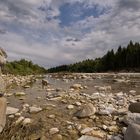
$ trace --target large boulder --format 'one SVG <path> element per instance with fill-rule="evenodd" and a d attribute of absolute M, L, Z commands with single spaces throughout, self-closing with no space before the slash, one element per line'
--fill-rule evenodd
<path fill-rule="evenodd" d="M 79 118 L 83 118 L 91 116 L 95 114 L 96 110 L 96 108 L 92 105 L 94 104 L 88 103 L 87 105 L 83 106 L 83 108 L 75 113 L 75 116 Z"/>
<path fill-rule="evenodd" d="M 1 93 L 0 98 L 0 134 L 5 126 L 6 122 L 6 111 L 7 103 L 5 98 L 1 96 L 3 95 L 2 94 L 5 90 L 5 85 L 4 81 L 1 76 L 1 66 L 3 66 L 6 62 L 7 55 L 3 49 L 1 47 L 0 50 L 0 95 Z"/>
<path fill-rule="evenodd" d="M 0 47 L 0 66 L 6 63 L 6 61 L 7 55 L 5 51 Z"/>
<path fill-rule="evenodd" d="M 128 127 L 124 136 L 124 140 L 140 140 L 140 125 L 133 123 L 134 124 L 130 124 Z"/>
<path fill-rule="evenodd" d="M 19 110 L 20 109 L 8 106 L 6 110 L 6 115 L 11 115 L 16 114 Z"/>
<path fill-rule="evenodd" d="M 133 113 L 140 113 L 140 102 L 136 102 L 138 103 L 133 103 L 129 105 L 129 111 Z"/>
<path fill-rule="evenodd" d="M 0 134 L 5 126 L 6 122 L 6 112 L 7 102 L 5 98 L 4 97 L 0 97 Z"/>
<path fill-rule="evenodd" d="M 1 76 L 1 68 L 6 62 L 7 55 L 5 51 L 0 47 L 0 92 L 4 92 L 5 90 L 5 85 L 4 81 Z"/>
<path fill-rule="evenodd" d="M 139 124 L 140 126 L 140 113 L 129 113 L 124 117 L 123 122 L 128 125 L 131 124 L 136 123 L 134 124 Z"/>

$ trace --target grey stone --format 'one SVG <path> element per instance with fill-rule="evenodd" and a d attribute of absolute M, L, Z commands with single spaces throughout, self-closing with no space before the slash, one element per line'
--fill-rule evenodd
<path fill-rule="evenodd" d="M 102 140 L 99 138 L 90 136 L 84 135 L 82 136 L 77 140 Z"/>
<path fill-rule="evenodd" d="M 140 140 L 140 125 L 136 124 L 130 124 L 128 127 L 124 136 L 124 140 Z"/>
<path fill-rule="evenodd" d="M 123 140 L 123 136 L 121 135 L 117 135 L 119 136 L 115 136 L 111 137 L 111 140 Z"/>
<path fill-rule="evenodd" d="M 123 122 L 128 125 L 131 124 L 135 123 L 140 125 L 140 113 L 128 113 L 127 116 L 124 117 Z"/>

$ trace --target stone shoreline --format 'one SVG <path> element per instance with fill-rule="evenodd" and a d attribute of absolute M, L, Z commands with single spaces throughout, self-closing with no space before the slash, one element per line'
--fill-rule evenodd
<path fill-rule="evenodd" d="M 5 96 L 7 99 L 8 104 L 7 111 L 7 122 L 5 127 L 3 131 L 0 135 L 0 139 L 7 140 L 39 140 L 95 140 L 133 140 L 131 139 L 140 140 L 140 134 L 139 132 L 140 128 L 140 112 L 139 108 L 140 94 L 139 90 L 140 88 L 140 74 L 120 73 L 116 74 L 112 73 L 102 74 L 62 74 L 48 74 L 45 79 L 49 83 L 42 87 L 42 79 L 44 79 L 44 76 L 29 76 L 21 77 L 23 76 L 4 75 L 2 76 L 7 84 L 7 89 L 5 92 Z"/>

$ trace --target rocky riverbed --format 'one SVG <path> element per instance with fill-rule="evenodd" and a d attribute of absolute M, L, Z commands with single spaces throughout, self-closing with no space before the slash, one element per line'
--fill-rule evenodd
<path fill-rule="evenodd" d="M 23 77 L 19 76 L 7 75 L 3 75 L 7 88 L 5 92 L 5 96 L 7 100 L 7 116 L 6 125 L 3 131 L 0 135 L 0 140 L 124 140 L 133 140 L 131 139 L 140 140 L 140 103 L 139 105 L 140 97 L 140 73 L 120 73 L 116 74 L 112 73 L 88 74 L 79 74 L 61 73 L 59 74 L 50 74 L 43 76 L 25 76 Z M 46 85 L 42 86 L 42 82 L 43 78 L 46 82 Z"/>

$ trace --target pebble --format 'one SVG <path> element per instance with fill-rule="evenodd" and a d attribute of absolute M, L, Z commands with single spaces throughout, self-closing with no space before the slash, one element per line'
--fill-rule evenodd
<path fill-rule="evenodd" d="M 43 110 L 41 109 L 43 108 L 32 106 L 30 107 L 29 108 L 29 112 L 32 113 L 37 113 Z"/>
<path fill-rule="evenodd" d="M 93 130 L 93 128 L 88 127 L 84 129 L 81 131 L 81 134 L 85 134 Z"/>
<path fill-rule="evenodd" d="M 17 92 L 13 95 L 18 96 L 25 96 L 27 94 L 23 92 Z"/>
<path fill-rule="evenodd" d="M 15 121 L 16 125 L 23 121 L 24 119 L 24 117 L 22 115 L 21 118 L 20 116 L 16 122 Z"/>
<path fill-rule="evenodd" d="M 57 116 L 53 115 L 49 115 L 48 117 L 52 119 L 53 119 Z"/>
<path fill-rule="evenodd" d="M 74 105 L 68 105 L 67 108 L 70 109 L 74 109 Z"/>
<path fill-rule="evenodd" d="M 103 125 L 102 127 L 105 131 L 108 127 L 106 125 Z"/>
<path fill-rule="evenodd" d="M 50 134 L 53 135 L 59 132 L 59 129 L 57 128 L 51 128 L 49 131 Z"/>
<path fill-rule="evenodd" d="M 25 118 L 23 121 L 23 125 L 31 124 L 32 120 L 29 118 Z"/>
<path fill-rule="evenodd" d="M 20 115 L 21 117 L 21 113 L 15 113 L 15 116 L 19 117 Z"/>
<path fill-rule="evenodd" d="M 75 105 L 80 106 L 81 106 L 81 103 L 80 102 L 76 102 Z"/>

